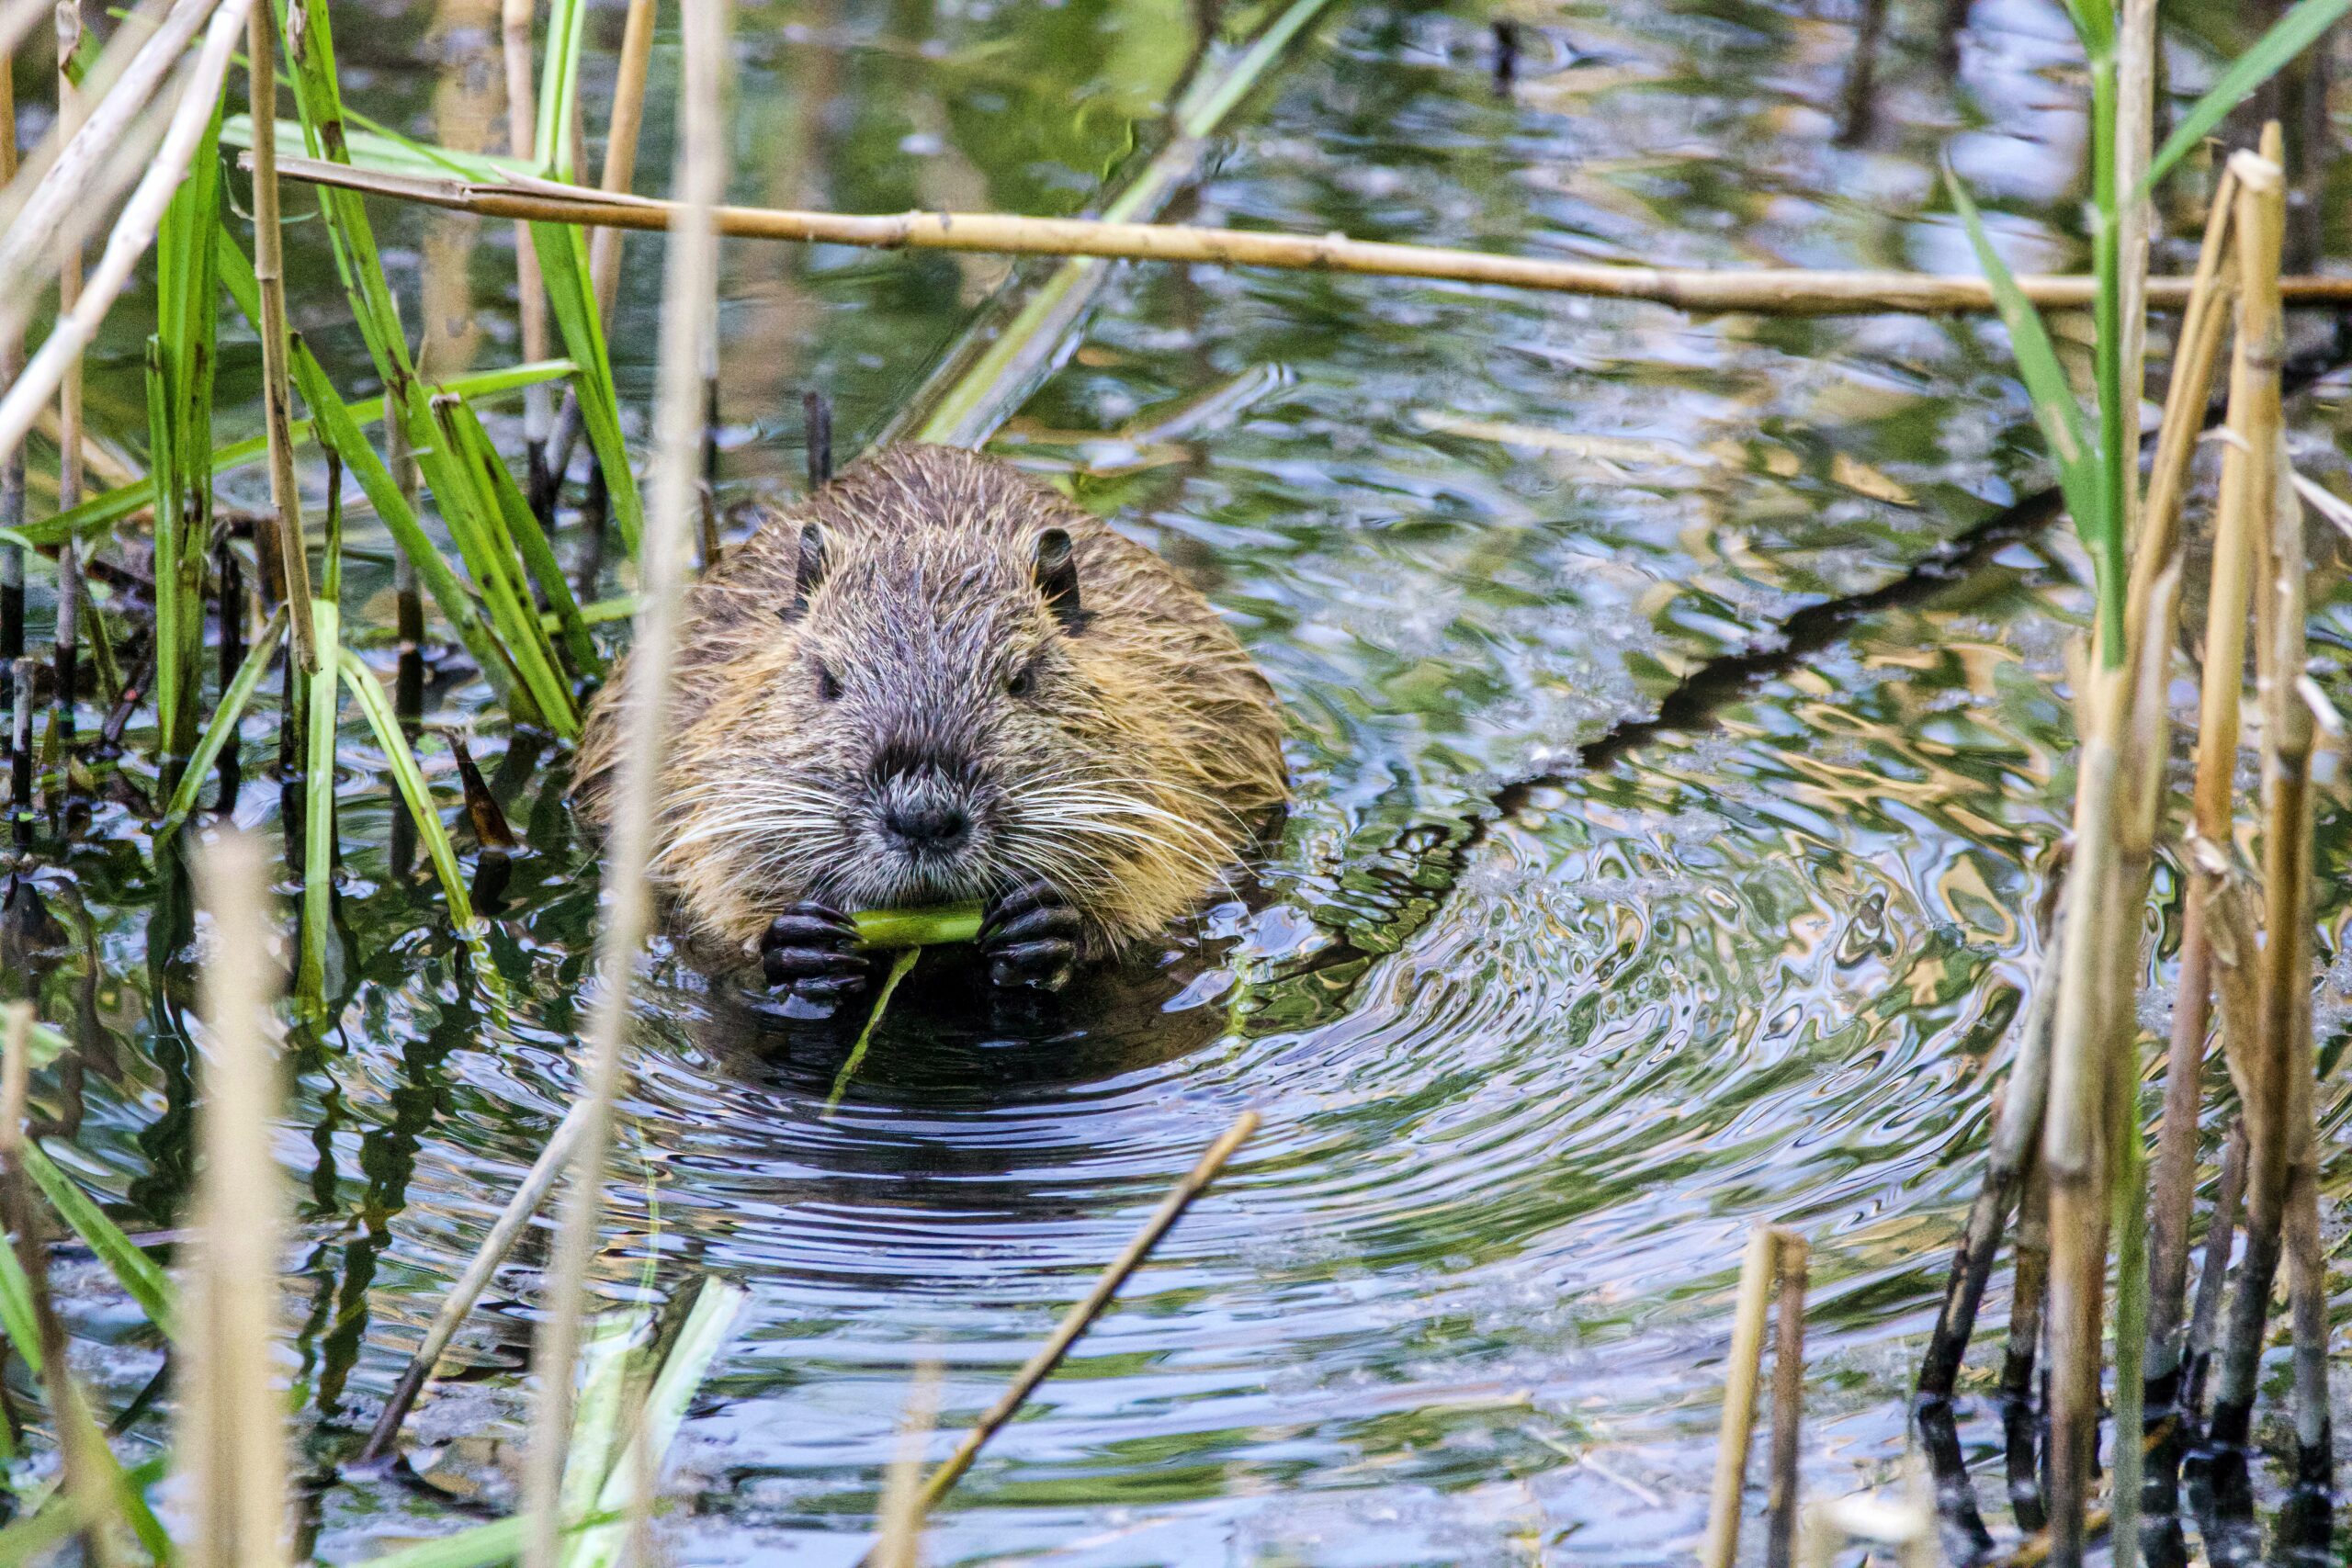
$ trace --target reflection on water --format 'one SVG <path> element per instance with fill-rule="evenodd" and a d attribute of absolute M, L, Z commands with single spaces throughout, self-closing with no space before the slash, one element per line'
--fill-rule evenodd
<path fill-rule="evenodd" d="M 844 1041 L 779 1022 L 668 951 L 650 960 L 605 1263 L 616 1294 L 717 1269 L 751 1283 L 755 1304 L 681 1439 L 671 1545 L 681 1564 L 854 1557 L 912 1367 L 940 1360 L 945 1427 L 967 1422 L 1239 1107 L 1267 1123 L 961 1488 L 933 1558 L 1127 1562 L 1680 1562 L 1700 1522 L 1738 1253 L 1754 1222 L 1795 1225 L 1815 1243 L 1805 1477 L 1821 1493 L 1896 1482 L 1910 1369 L 1967 1196 L 2068 790 L 2064 647 L 2082 609 L 2080 558 L 2059 535 L 2020 540 L 1929 606 L 1887 611 L 1698 726 L 1581 773 L 1579 749 L 1806 604 L 1877 586 L 2040 479 L 2000 333 L 1984 322 L 1762 321 L 1373 279 L 1186 269 L 1124 271 L 1069 360 L 997 446 L 1178 562 L 1225 608 L 1291 706 L 1300 798 L 1255 906 L 1215 912 L 1212 942 L 1035 1018 L 1001 1018 L 925 969 L 829 1115 Z M 1908 11 L 1887 18 L 1871 125 L 1838 142 L 1855 19 L 1753 5 L 1522 4 L 1516 92 L 1493 93 L 1485 10 L 1361 3 L 1340 10 L 1228 143 L 1182 218 L 1631 262 L 1968 267 L 1934 183 L 1947 147 L 2021 265 L 2076 263 L 2080 94 L 2062 13 L 2026 0 L 1982 0 L 1951 73 Z M 391 871 L 392 804 L 364 731 L 345 733 L 340 1007 L 297 1046 L 297 1111 L 280 1153 L 303 1177 L 300 1369 L 323 1463 L 379 1396 L 571 1092 L 565 1054 L 587 1013 L 594 858 L 563 809 L 560 762 L 484 724 L 474 744 L 525 840 L 496 909 L 492 949 L 522 1003 L 507 1023 L 477 1008 L 432 886 Z M 862 9 L 811 0 L 741 7 L 740 197 L 878 211 L 941 204 L 1077 211 L 1140 141 L 1193 45 L 1195 13 L 1175 0 L 950 0 Z M 69 863 L 88 912 L 40 976 L 44 1010 L 83 1044 L 38 1087 L 74 1168 L 141 1224 L 170 1224 L 187 1176 L 187 890 L 107 805 Z M 983 259 L 735 244 L 727 252 L 724 477 L 731 500 L 790 489 L 801 388 L 830 391 L 847 443 L 883 423 L 1002 271 Z M 426 134 L 476 128 L 488 13 L 450 0 L 435 14 L 360 6 L 338 40 L 370 110 Z M 392 262 L 451 362 L 514 353 L 510 235 L 380 210 Z M 415 1427 L 436 1480 L 516 1411 L 537 1236 L 498 1280 Z M 330 1556 L 429 1528 L 443 1510 L 413 1489 L 353 1482 L 313 1499 Z M 369 389 L 317 234 L 297 226 L 294 299 L 348 394 Z M 625 390 L 650 389 L 658 247 L 633 240 L 615 342 Z M 352 605 L 368 659 L 389 664 L 389 555 L 355 518 Z M 1957 1434 L 1996 1535 L 2009 1532 L 1996 1422 L 1970 1407 Z M 93 406 L 140 424 L 136 345 L 123 338 L 94 376 Z M 2298 431 L 2299 459 L 2333 472 L 2341 382 Z M 587 121 L 601 124 L 619 9 L 598 9 Z M 155 1370 L 133 1336 L 99 1373 L 119 1404 Z M 481 688 L 441 683 L 431 723 L 473 720 Z M 658 97 L 641 169 L 667 168 L 668 103 Z M 88 1288 L 72 1304 L 91 1332 L 125 1338 Z M 2323 616 L 2315 645 L 2339 662 L 2352 622 Z M 276 792 L 247 789 L 239 819 L 267 821 Z"/>

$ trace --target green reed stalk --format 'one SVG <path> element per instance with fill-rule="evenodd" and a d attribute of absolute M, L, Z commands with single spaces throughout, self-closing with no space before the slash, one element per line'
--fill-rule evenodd
<path fill-rule="evenodd" d="M 1054 365 L 1108 276 L 1108 263 L 1100 257 L 1076 257 L 1066 261 L 1040 284 L 992 341 L 967 338 L 891 422 L 881 443 L 902 439 L 978 448 L 1026 400 Z M 1170 140 L 1126 188 L 1103 208 L 1101 217 L 1111 221 L 1148 221 L 1193 176 L 1201 163 L 1205 140 L 1217 134 L 1234 110 L 1265 80 L 1329 0 L 1293 0 L 1228 67 L 1196 76 L 1176 108 Z"/>
<path fill-rule="evenodd" d="M 397 787 L 417 829 L 448 906 L 453 925 L 469 943 L 479 941 L 482 924 L 474 911 L 456 851 L 421 768 L 379 677 L 348 648 L 340 649 L 338 662 L 343 682 L 350 690 L 384 754 Z"/>
<path fill-rule="evenodd" d="M 339 684 L 334 675 L 340 660 L 339 606 L 334 597 L 313 601 L 314 649 L 325 663 L 309 678 L 305 733 L 303 890 L 299 991 L 313 1006 L 323 999 L 326 949 L 331 935 L 335 826 L 335 760 Z M 339 573 L 328 571 L 326 592 L 334 592 Z"/>
<path fill-rule="evenodd" d="M 159 843 L 175 832 L 194 810 L 205 780 L 222 750 L 233 737 L 253 695 L 276 656 L 288 613 L 282 604 L 274 609 L 271 618 L 224 689 L 179 778 L 154 834 Z"/>

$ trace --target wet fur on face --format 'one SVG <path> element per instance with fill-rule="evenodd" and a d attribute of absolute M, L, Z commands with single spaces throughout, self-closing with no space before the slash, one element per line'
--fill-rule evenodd
<path fill-rule="evenodd" d="M 1245 852 L 1258 821 L 1286 795 L 1279 712 L 1270 689 L 1204 600 L 1156 557 L 1002 464 L 944 447 L 898 447 L 855 467 L 793 512 L 772 518 L 688 593 L 671 742 L 664 759 L 653 865 L 657 879 L 695 932 L 732 944 L 752 942 L 784 906 L 810 897 L 848 911 L 981 899 L 1028 875 L 1044 875 L 1085 918 L 1089 954 L 1102 954 L 1198 907 Z M 574 789 L 584 811 L 600 818 L 616 743 L 622 674 L 618 668 L 591 709 Z"/>

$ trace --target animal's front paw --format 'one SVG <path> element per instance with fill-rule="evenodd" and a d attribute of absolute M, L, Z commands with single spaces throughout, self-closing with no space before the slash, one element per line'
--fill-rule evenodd
<path fill-rule="evenodd" d="M 1082 924 L 1078 911 L 1043 878 L 1032 878 L 990 899 L 977 940 L 989 965 L 990 983 L 1001 987 L 1057 991 L 1069 980 Z"/>
<path fill-rule="evenodd" d="M 872 980 L 872 960 L 855 949 L 857 931 L 847 915 L 821 903 L 801 902 L 788 908 L 774 920 L 761 941 L 763 966 L 768 984 L 808 1002 L 828 1003 L 865 989 Z"/>

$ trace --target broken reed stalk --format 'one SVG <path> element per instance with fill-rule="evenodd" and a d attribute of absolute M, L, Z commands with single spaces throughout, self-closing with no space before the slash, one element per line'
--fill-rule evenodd
<path fill-rule="evenodd" d="M 204 1060 L 193 1267 L 188 1280 L 176 1454 L 186 1471 L 193 1534 L 184 1558 L 194 1568 L 276 1568 L 286 1562 L 288 1483 L 285 1403 L 273 1382 L 285 1184 L 272 1152 L 272 1127 L 282 1093 L 268 1016 L 276 989 L 264 855 L 257 840 L 232 829 L 208 844 L 198 863 L 199 895 L 211 921 L 211 942 L 203 974 L 209 1045 Z"/>
<path fill-rule="evenodd" d="M 1800 1508 L 1799 1459 L 1804 1383 L 1804 1341 L 1809 1249 L 1804 1238 L 1791 1230 L 1775 1232 L 1779 1284 L 1775 1313 L 1775 1342 L 1771 1404 L 1771 1450 L 1767 1512 L 1766 1568 L 1794 1568 Z"/>
<path fill-rule="evenodd" d="M 559 1508 L 587 1275 L 602 1213 L 603 1184 L 633 970 L 650 919 L 649 875 L 654 804 L 667 726 L 679 604 L 694 510 L 701 420 L 700 372 L 715 347 L 718 237 L 713 216 L 725 188 L 727 145 L 723 116 L 728 41 L 725 0 L 684 0 L 681 138 L 673 179 L 684 216 L 668 243 L 650 503 L 647 510 L 633 646 L 625 667 L 622 759 L 616 783 L 605 878 L 610 898 L 597 949 L 603 991 L 592 1018 L 582 1093 L 587 1111 L 543 1302 L 545 1316 L 535 1358 L 538 1387 L 525 1478 L 525 1568 L 558 1568 Z"/>
<path fill-rule="evenodd" d="M 2045 1317 L 2050 1255 L 2047 1179 L 2038 1159 L 2030 1156 L 2019 1201 L 2014 1245 L 2015 1256 L 2011 1303 L 1999 1388 L 2004 1400 L 2021 1410 L 2032 1404 L 2033 1377 Z"/>
<path fill-rule="evenodd" d="M 0 195 L 0 327 L 23 328 L 51 265 L 61 233 L 80 233 L 112 193 L 106 178 L 114 170 L 116 155 L 135 134 L 139 118 L 174 65 L 223 0 L 176 0 L 157 28 L 138 43 L 135 53 L 102 93 L 94 89 L 92 112 L 69 137 L 52 133 Z M 93 79 L 109 75 L 103 60 Z"/>
<path fill-rule="evenodd" d="M 49 1248 L 41 1231 L 33 1185 L 25 1166 L 33 1014 L 30 1002 L 17 1001 L 6 1010 L 5 1047 L 0 1047 L 0 1221 L 12 1239 L 34 1321 L 39 1355 L 36 1368 L 55 1434 L 65 1494 L 78 1518 L 85 1559 L 94 1568 L 111 1568 L 119 1559 L 107 1526 L 117 1514 L 106 1473 L 112 1462 L 70 1366 L 68 1335 L 56 1314 L 49 1286 Z M 34 1359 L 31 1347 L 19 1347 L 28 1363 Z"/>
<path fill-rule="evenodd" d="M 2053 1562 L 2073 1568 L 2082 1561 L 2096 1454 L 2102 1381 L 2104 1288 L 2113 1221 L 2132 1222 L 2139 1185 L 2132 1178 L 2140 1131 L 2134 990 L 2167 737 L 2165 678 L 2172 648 L 2169 637 L 2145 636 L 2111 667 L 2092 653 L 2080 677 L 2076 716 L 2080 748 L 2072 876 L 2073 916 L 2066 923 L 2052 1041 L 2051 1092 L 2041 1152 L 2051 1190 L 2049 1492 Z M 2177 559 L 2156 577 L 2138 624 L 2150 628 L 2170 626 L 2180 580 Z"/>
<path fill-rule="evenodd" d="M 535 145 L 537 112 L 532 76 L 532 40 L 533 0 L 503 0 L 501 16 L 511 156 L 526 164 L 535 164 L 541 152 Z M 525 359 L 535 361 L 547 357 L 548 340 L 548 304 L 527 222 L 517 221 L 514 228 L 519 323 Z M 530 482 L 528 491 L 536 503 L 545 487 L 549 408 L 545 387 L 526 389 L 524 429 Z M 255 118 L 255 148 L 274 139 L 261 133 L 265 121 Z"/>
<path fill-rule="evenodd" d="M 158 150 L 115 223 L 97 265 L 84 280 L 80 302 L 71 312 L 62 314 L 21 376 L 0 397 L 0 453 L 17 449 L 62 381 L 66 366 L 86 347 L 140 259 L 152 245 L 165 209 L 183 179 L 211 118 L 251 0 L 219 0 L 217 11 L 208 0 L 203 8 L 212 16 L 202 46 Z M 110 100 L 101 100 L 88 124 L 96 125 Z M 6 310 L 6 296 L 0 293 L 0 313 Z"/>
<path fill-rule="evenodd" d="M 2240 1073 L 2249 1141 L 2247 1244 L 2231 1305 L 2211 1428 L 2216 1444 L 2238 1448 L 2247 1441 L 2271 1291 L 2279 1256 L 2286 1169 L 2287 1068 L 2309 1011 L 2309 936 L 2304 925 L 2310 872 L 2307 775 L 2312 724 L 2291 679 L 2302 670 L 2301 572 L 2290 582 L 2277 558 L 2283 550 L 2301 560 L 2301 534 L 2289 545 L 2277 525 L 2282 430 L 2278 376 L 2283 353 L 2283 324 L 2275 287 L 2283 243 L 2285 179 L 2278 163 L 2243 152 L 2231 159 L 2239 184 L 2240 336 L 2251 371 L 2246 404 L 2232 412 L 2231 427 L 2245 446 L 2242 494 L 2251 553 L 2270 577 L 2256 591 L 2257 696 L 2262 707 L 2265 939 L 2258 956 L 2243 953 L 2239 961 L 2257 966 L 2254 1038 L 2231 1041 L 2232 1066 Z"/>
<path fill-rule="evenodd" d="M 2188 1229 L 2193 1204 L 2205 1043 L 2210 1027 L 2212 974 L 2207 906 L 2227 863 L 2221 853 L 2231 841 L 2252 558 L 2247 525 L 2245 452 L 2233 444 L 2225 445 L 2210 581 L 2190 829 L 2176 1005 L 2167 1053 L 2165 1100 L 2154 1175 L 2154 1209 L 2151 1235 L 2146 1401 L 2161 1410 L 2178 1394 Z M 2184 341 L 2201 329 L 2183 365 L 2200 360 L 2210 375 L 2230 291 L 2222 262 L 2236 194 L 2234 174 L 2225 170 L 2216 190 L 2197 276 L 2208 287 L 2183 326 Z M 2168 395 L 2150 493 L 2148 543 L 2171 542 L 2198 418 L 2186 413 L 2188 389 L 2177 375 Z M 2230 401 L 2234 420 L 2259 373 L 2243 336 L 2233 356 Z M 2201 382 L 2192 389 L 2200 412 L 2207 390 Z"/>
<path fill-rule="evenodd" d="M 371 1465 L 390 1457 L 406 1416 L 429 1381 L 439 1359 L 571 1159 L 590 1116 L 586 1101 L 575 1103 L 557 1127 L 457 1281 L 450 1287 L 417 1349 L 389 1397 L 356 1462 Z"/>
<path fill-rule="evenodd" d="M 1991 288 L 1982 277 L 1803 269 L 1708 270 L 1560 262 L 1425 246 L 1177 225 L 935 212 L 864 215 L 729 206 L 718 209 L 717 222 L 725 236 L 876 248 L 1070 256 L 1253 266 L 1471 283 L 1663 304 L 1696 313 L 1819 314 L 1989 312 L 1995 309 Z M 308 159 L 283 158 L 281 176 L 486 216 L 661 232 L 677 221 L 675 203 L 518 178 L 497 184 L 403 174 Z M 2029 300 L 2044 309 L 2081 309 L 2093 303 L 2094 279 L 2077 275 L 2018 277 Z M 2352 301 L 2352 277 L 2301 276 L 2281 280 L 2283 296 L 2297 304 L 2329 305 Z M 2180 309 L 2192 292 L 2191 277 L 2151 277 L 2147 286 L 2150 309 Z"/>
<path fill-rule="evenodd" d="M 70 538 L 61 542 L 57 565 L 57 597 L 54 627 L 55 722 L 63 739 L 72 739 L 78 682 L 78 634 L 82 592 L 79 543 Z M 84 356 L 77 347 L 61 367 L 58 392 L 58 507 L 62 512 L 81 504 L 84 476 L 83 438 Z M 70 138 L 84 121 L 84 105 L 74 76 L 83 28 L 79 0 L 60 0 L 55 9 L 57 123 L 61 134 Z M 81 293 L 85 255 L 77 235 L 62 245 L 57 274 L 59 316 L 71 316 Z"/>
<path fill-rule="evenodd" d="M 269 462 L 271 538 L 260 547 L 274 551 L 281 569 L 286 602 L 289 605 L 294 655 L 314 677 L 322 670 L 311 611 L 311 592 L 291 433 L 291 401 L 283 270 L 283 240 L 274 139 L 259 138 L 252 163 L 253 217 L 255 239 L 254 270 L 263 318 L 257 325 L 263 357 L 265 429 Z M 250 5 L 247 37 L 249 107 L 254 123 L 274 123 L 276 104 L 275 24 L 270 6 Z"/>
<path fill-rule="evenodd" d="M 2053 903 L 2051 922 L 2028 985 L 2025 1012 L 2017 1031 L 2018 1044 L 1988 1151 L 1986 1171 L 1952 1259 L 1944 1299 L 1922 1366 L 1916 1396 L 1932 1402 L 1951 1399 L 1992 1268 L 2006 1218 L 2040 1144 L 2050 1088 L 2050 1047 L 2058 989 L 2056 969 L 2067 922 L 2067 896 L 2063 883 Z"/>
<path fill-rule="evenodd" d="M 1732 1568 L 1737 1551 L 1742 1492 L 1752 1439 L 1765 1332 L 1778 1247 L 1772 1227 L 1759 1224 L 1753 1228 L 1744 1257 L 1726 1367 L 1724 1395 L 1706 1536 L 1698 1557 L 1702 1568 Z"/>
<path fill-rule="evenodd" d="M 1106 1268 L 1089 1292 L 1068 1310 L 1047 1339 L 1015 1375 L 1005 1390 L 966 1433 L 953 1452 L 925 1481 L 917 1495 L 916 1526 L 935 1508 L 974 1462 L 986 1444 L 1017 1412 L 1038 1385 L 1056 1370 L 1069 1350 L 1194 1200 L 1220 1172 L 1234 1152 L 1257 1130 L 1261 1119 L 1255 1110 L 1245 1110 L 1176 1183 L 1122 1252 Z M 858 1568 L 874 1568 L 877 1555 L 869 1551 Z"/>
<path fill-rule="evenodd" d="M 2248 1154 L 2247 1137 L 2242 1118 L 2233 1118 L 2226 1134 L 2213 1208 L 2204 1241 L 2201 1269 L 2186 1333 L 2180 1407 L 2185 1421 L 2201 1416 L 2204 1396 L 2243 1201 Z"/>

